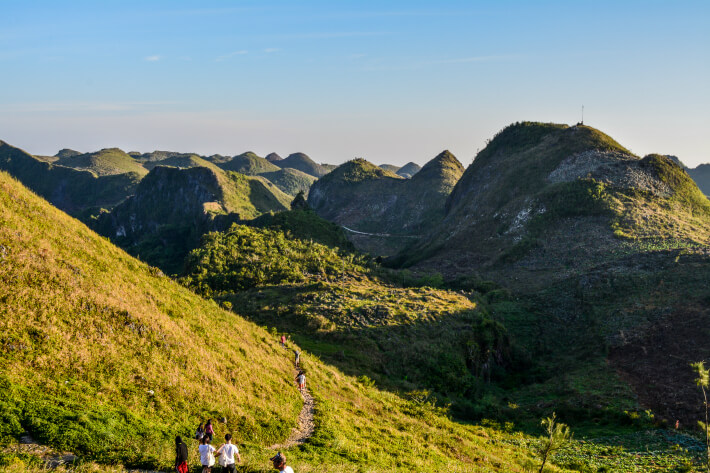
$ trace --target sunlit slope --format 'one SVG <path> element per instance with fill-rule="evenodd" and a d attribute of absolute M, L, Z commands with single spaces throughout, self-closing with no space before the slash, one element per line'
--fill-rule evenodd
<path fill-rule="evenodd" d="M 34 195 L 5 174 L 0 174 L 0 343 L 2 435 L 5 441 L 28 430 L 39 442 L 101 460 L 154 464 L 156 453 L 161 453 L 176 432 L 187 434 L 202 417 L 226 417 L 228 429 L 259 445 L 284 439 L 300 408 L 298 396 L 288 388 L 292 369 L 283 361 L 283 354 L 267 342 L 265 332 L 185 290 L 155 270 L 135 260 L 78 222 Z"/>

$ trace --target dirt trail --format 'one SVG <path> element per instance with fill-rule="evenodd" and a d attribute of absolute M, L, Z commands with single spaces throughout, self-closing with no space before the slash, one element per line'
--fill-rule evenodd
<path fill-rule="evenodd" d="M 304 401 L 304 405 L 298 416 L 297 426 L 292 429 L 292 433 L 284 443 L 280 444 L 274 444 L 269 448 L 276 450 L 285 450 L 291 447 L 302 444 L 313 435 L 315 429 L 314 418 L 314 410 L 315 402 L 308 389 L 308 381 L 306 381 L 306 388 L 301 394 Z M 294 372 L 298 375 L 298 369 Z"/>

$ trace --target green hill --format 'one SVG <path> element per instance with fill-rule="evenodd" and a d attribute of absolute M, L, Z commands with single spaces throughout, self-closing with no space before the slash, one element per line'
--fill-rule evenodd
<path fill-rule="evenodd" d="M 692 426 L 702 404 L 694 387 L 689 363 L 710 356 L 705 340 L 708 332 L 688 329 L 689 325 L 701 328 L 710 321 L 710 314 L 702 308 L 710 294 L 706 281 L 710 274 L 710 203 L 678 163 L 662 155 L 635 156 L 609 136 L 591 127 L 523 122 L 511 125 L 495 136 L 465 172 L 448 199 L 446 216 L 419 242 L 402 252 L 392 263 L 419 271 L 438 271 L 457 288 L 479 287 L 482 280 L 506 289 L 506 297 L 489 308 L 518 345 L 526 347 L 535 363 L 536 380 L 509 388 L 507 395 L 515 405 L 532 406 L 543 393 L 560 413 L 572 409 L 582 423 L 605 418 L 604 410 L 633 400 L 653 412 L 658 423 L 680 421 Z M 620 374 L 624 384 L 609 383 Z"/>
<path fill-rule="evenodd" d="M 413 162 L 409 162 L 397 170 L 396 174 L 402 177 L 409 178 L 413 176 L 421 170 L 421 166 Z"/>
<path fill-rule="evenodd" d="M 265 156 L 265 159 L 270 162 L 273 163 L 277 161 L 279 161 L 283 159 L 281 156 L 276 153 L 273 152 Z"/>
<path fill-rule="evenodd" d="M 131 156 L 117 148 L 107 148 L 97 152 L 77 155 L 69 155 L 59 159 L 56 164 L 79 170 L 89 171 L 98 176 L 104 176 L 120 174 L 133 173 L 140 176 L 146 175 L 149 171 L 145 168 Z"/>
<path fill-rule="evenodd" d="M 216 420 L 216 437 L 232 431 L 244 459 L 243 472 L 266 473 L 272 444 L 285 441 L 296 421 L 302 402 L 291 382 L 293 371 L 289 353 L 278 347 L 276 336 L 181 287 L 152 268 L 136 260 L 31 193 L 6 175 L 0 172 L 0 239 L 3 243 L 0 268 L 1 326 L 0 446 L 15 443 L 25 431 L 42 444 L 79 455 L 86 471 L 105 470 L 115 464 L 168 471 L 174 459 L 173 437 L 178 433 L 188 440 L 198 422 L 210 417 Z M 304 352 L 302 356 L 316 404 L 314 433 L 307 443 L 284 451 L 297 471 L 337 472 L 364 469 L 376 473 L 400 468 L 424 472 L 450 471 L 465 472 L 477 465 L 488 471 L 522 471 L 522 464 L 531 461 L 526 448 L 518 443 L 519 436 L 491 427 L 457 424 L 448 418 L 445 407 L 436 407 L 424 397 L 405 397 L 373 388 L 366 378 L 356 379 Z M 33 454 L 14 454 L 0 451 L 0 461 L 8 471 L 46 471 Z M 189 440 L 191 467 L 197 468 L 196 441 Z"/>
<path fill-rule="evenodd" d="M 411 250 L 412 260 L 428 259 L 427 267 L 436 267 L 451 275 L 497 267 L 505 272 L 523 267 L 522 273 L 531 279 L 517 275 L 519 281 L 547 285 L 549 278 L 566 277 L 570 269 L 581 270 L 605 259 L 607 255 L 631 243 L 659 239 L 678 241 L 680 245 L 707 244 L 710 228 L 708 221 L 710 204 L 681 167 L 664 156 L 652 155 L 639 159 L 608 136 L 590 127 L 532 123 L 526 122 L 505 128 L 479 154 L 461 178 L 448 199 L 446 217 L 429 235 L 425 242 Z M 443 266 L 453 258 L 467 263 L 457 265 L 457 272 Z M 546 255 L 555 254 L 553 265 Z M 573 246 L 563 241 L 575 241 Z"/>
<path fill-rule="evenodd" d="M 317 181 L 311 188 L 308 203 L 320 216 L 351 229 L 351 239 L 358 248 L 379 255 L 388 255 L 397 252 L 443 218 L 446 199 L 463 171 L 462 166 L 450 152 L 444 151 L 425 166 L 426 172 L 418 174 L 413 179 L 405 179 L 361 159 L 348 162 Z M 389 237 L 363 235 L 363 233 L 394 235 Z"/>
<path fill-rule="evenodd" d="M 291 199 L 269 183 L 257 177 L 249 177 L 236 173 L 222 171 L 213 165 L 210 167 L 178 168 L 157 166 L 141 181 L 134 195 L 109 213 L 102 214 L 95 225 L 96 229 L 136 256 L 171 273 L 178 272 L 181 268 L 184 256 L 199 243 L 201 235 L 208 231 L 227 227 L 231 222 L 243 219 L 251 219 L 265 212 L 287 209 Z"/>
<path fill-rule="evenodd" d="M 113 207 L 134 193 L 143 173 L 130 172 L 125 174 L 102 176 L 97 177 L 93 172 L 82 171 L 42 161 L 27 153 L 0 140 L 0 170 L 6 171 L 21 181 L 28 187 L 61 209 L 75 216 L 86 216 L 96 212 L 100 209 Z"/>
<path fill-rule="evenodd" d="M 262 174 L 266 172 L 272 172 L 280 170 L 279 166 L 274 165 L 264 158 L 257 155 L 251 152 L 247 152 L 240 155 L 235 156 L 230 160 L 220 165 L 221 168 L 225 170 L 233 171 L 252 176 Z"/>
<path fill-rule="evenodd" d="M 274 161 L 273 164 L 281 168 L 290 168 L 298 170 L 317 178 L 327 174 L 328 170 L 322 166 L 316 163 L 304 153 L 293 153 L 286 158 L 281 160 Z"/>

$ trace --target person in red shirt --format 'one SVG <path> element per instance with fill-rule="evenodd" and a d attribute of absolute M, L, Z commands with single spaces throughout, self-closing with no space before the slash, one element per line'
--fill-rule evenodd
<path fill-rule="evenodd" d="M 285 348 L 286 346 L 286 339 L 285 335 L 281 335 L 280 340 L 281 346 Z"/>

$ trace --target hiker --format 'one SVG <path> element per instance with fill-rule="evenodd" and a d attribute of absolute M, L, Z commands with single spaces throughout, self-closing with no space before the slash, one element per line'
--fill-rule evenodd
<path fill-rule="evenodd" d="M 215 449 L 210 443 L 211 441 L 207 435 L 206 435 L 200 440 L 200 444 L 198 448 L 200 455 L 200 461 L 203 467 L 202 472 L 205 473 L 210 473 L 215 463 L 215 459 L 214 454 Z"/>
<path fill-rule="evenodd" d="M 281 473 L 294 473 L 293 469 L 289 466 L 286 465 L 286 459 L 284 455 L 280 452 L 278 452 L 277 455 L 271 458 L 270 461 L 272 461 L 274 469 L 278 470 Z"/>
<path fill-rule="evenodd" d="M 299 371 L 298 375 L 296 377 L 296 381 L 298 385 L 299 390 L 302 394 L 305 387 L 306 379 L 305 375 L 303 371 Z"/>
<path fill-rule="evenodd" d="M 219 456 L 219 463 L 222 467 L 222 470 L 227 472 L 234 473 L 236 469 L 235 458 L 236 455 L 236 461 L 242 462 L 240 456 L 237 446 L 231 443 L 232 435 L 228 433 L 225 436 L 225 443 L 216 451 L 216 455 Z"/>
<path fill-rule="evenodd" d="M 210 442 L 213 440 L 214 432 L 211 419 L 208 419 L 207 423 L 205 424 L 204 435 L 209 438 Z"/>
<path fill-rule="evenodd" d="M 187 462 L 188 458 L 188 449 L 187 445 L 183 442 L 180 436 L 176 436 L 175 440 L 176 454 L 175 465 L 175 469 L 177 473 L 188 473 L 188 466 Z"/>
<path fill-rule="evenodd" d="M 204 437 L 204 428 L 203 423 L 200 423 L 196 431 L 195 435 L 195 439 L 200 440 Z"/>
<path fill-rule="evenodd" d="M 297 368 L 299 367 L 300 359 L 300 353 L 302 353 L 298 350 L 294 350 L 295 358 L 295 367 Z"/>
<path fill-rule="evenodd" d="M 286 346 L 286 336 L 282 334 L 280 338 L 280 342 L 281 346 L 285 348 Z"/>

